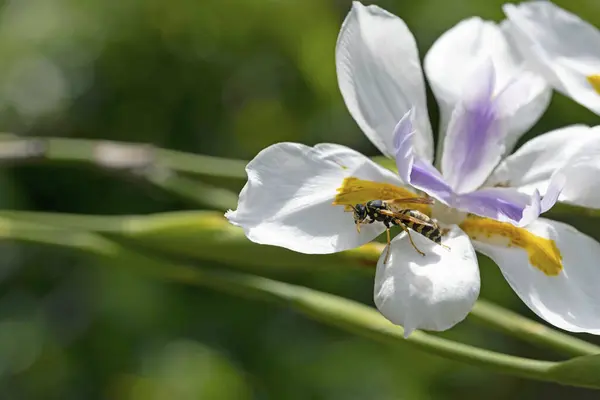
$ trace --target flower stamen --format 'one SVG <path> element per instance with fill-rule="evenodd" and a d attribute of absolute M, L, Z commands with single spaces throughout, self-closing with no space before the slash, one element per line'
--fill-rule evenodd
<path fill-rule="evenodd" d="M 341 187 L 337 188 L 337 193 L 332 204 L 335 205 L 344 205 L 347 211 L 349 206 L 353 206 L 357 204 L 363 204 L 372 200 L 388 200 L 412 198 L 418 197 L 418 195 L 408 189 L 391 184 L 360 179 L 355 177 L 348 177 L 343 180 Z M 426 204 L 421 204 L 408 202 L 405 204 L 401 202 L 395 202 L 394 205 L 398 208 L 411 209 L 419 211 L 429 216 L 431 215 L 431 207 Z"/>
<path fill-rule="evenodd" d="M 470 217 L 460 224 L 460 228 L 474 240 L 489 244 L 502 245 L 509 247 L 515 246 L 525 250 L 528 254 L 530 264 L 548 276 L 555 276 L 559 275 L 563 268 L 562 261 L 562 256 L 554 240 L 543 238 L 532 233 L 523 228 L 517 227 L 509 223 L 496 221 L 488 218 Z"/>

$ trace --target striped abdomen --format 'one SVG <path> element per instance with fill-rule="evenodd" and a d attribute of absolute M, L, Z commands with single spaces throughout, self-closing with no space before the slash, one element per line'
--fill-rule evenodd
<path fill-rule="evenodd" d="M 411 217 L 417 220 L 423 221 L 423 224 L 411 221 L 400 219 L 400 222 L 408 227 L 413 230 L 419 233 L 428 238 L 436 243 L 441 244 L 442 234 L 440 229 L 436 222 L 422 212 L 415 210 L 408 209 L 404 209 L 397 212 L 400 214 L 403 214 Z"/>

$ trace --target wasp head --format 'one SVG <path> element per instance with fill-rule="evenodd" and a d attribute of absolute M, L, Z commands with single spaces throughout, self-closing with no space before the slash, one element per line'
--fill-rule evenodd
<path fill-rule="evenodd" d="M 362 204 L 356 204 L 354 208 L 354 215 L 353 213 L 355 224 L 359 224 L 364 221 L 367 217 L 367 208 Z"/>

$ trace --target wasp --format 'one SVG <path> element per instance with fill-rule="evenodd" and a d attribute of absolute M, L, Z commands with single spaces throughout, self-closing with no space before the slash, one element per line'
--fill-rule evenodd
<path fill-rule="evenodd" d="M 442 232 L 436 221 L 419 211 L 405 208 L 401 209 L 393 209 L 392 203 L 408 203 L 431 204 L 432 200 L 427 198 L 417 197 L 413 198 L 408 198 L 396 199 L 388 201 L 382 200 L 372 200 L 362 204 L 357 204 L 351 207 L 353 211 L 354 220 L 359 233 L 361 224 L 370 224 L 376 222 L 381 222 L 386 226 L 387 242 L 386 255 L 384 261 L 384 265 L 388 261 L 390 253 L 390 228 L 393 226 L 398 226 L 404 230 L 408 235 L 411 244 L 416 251 L 424 257 L 425 253 L 418 249 L 412 238 L 409 228 L 421 234 L 441 246 Z"/>

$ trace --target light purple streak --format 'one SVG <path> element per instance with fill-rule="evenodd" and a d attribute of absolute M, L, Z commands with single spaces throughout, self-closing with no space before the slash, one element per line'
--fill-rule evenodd
<path fill-rule="evenodd" d="M 447 184 L 441 174 L 428 162 L 415 155 L 412 139 L 415 132 L 412 123 L 412 115 L 413 111 L 412 109 L 407 112 L 396 126 L 394 133 L 395 158 L 396 164 L 400 178 L 405 182 L 420 190 L 422 190 L 438 200 L 446 204 L 450 201 L 454 194 L 451 187 Z"/>
<path fill-rule="evenodd" d="M 503 143 L 505 127 L 498 108 L 497 99 L 494 99 L 495 72 L 491 60 L 487 60 L 475 70 L 464 92 L 461 100 L 456 106 L 451 116 L 445 138 L 442 159 L 442 170 L 449 185 L 458 193 L 469 193 L 480 187 L 500 160 L 505 150 Z"/>
<path fill-rule="evenodd" d="M 490 218 L 504 222 L 510 222 L 516 225 L 522 220 L 523 216 L 524 210 L 536 202 L 532 203 L 533 196 L 518 192 L 515 188 L 500 188 L 492 187 L 490 188 L 485 188 L 469 193 L 461 195 L 456 198 L 455 206 L 460 209 L 481 216 Z"/>
<path fill-rule="evenodd" d="M 402 119 L 397 125 L 394 134 L 395 158 L 398 173 L 403 181 L 424 192 L 446 205 L 468 213 L 490 218 L 503 222 L 509 222 L 518 226 L 525 226 L 554 205 L 564 185 L 564 175 L 556 174 L 547 191 L 547 195 L 542 199 L 538 191 L 530 196 L 512 188 L 489 187 L 462 194 L 456 193 L 440 173 L 428 162 L 415 155 L 412 144 L 412 138 L 415 133 L 411 121 L 412 109 Z"/>

